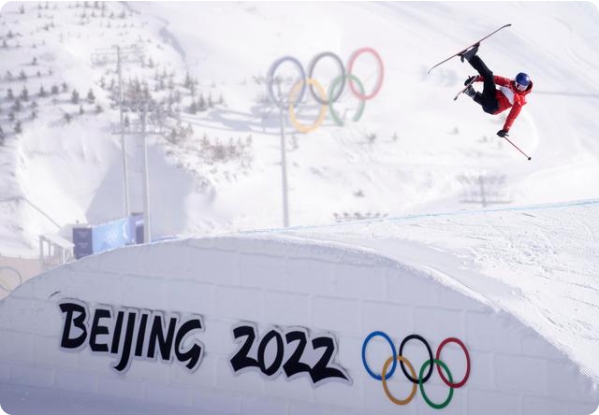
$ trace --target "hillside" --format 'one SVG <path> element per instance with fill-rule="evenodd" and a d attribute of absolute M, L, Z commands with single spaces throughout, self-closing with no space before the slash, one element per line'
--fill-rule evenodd
<path fill-rule="evenodd" d="M 303 135 L 285 118 L 290 225 L 327 224 L 350 220 L 508 204 L 512 206 L 592 198 L 599 187 L 596 103 L 598 93 L 597 8 L 590 3 L 327 3 L 319 6 L 311 3 L 8 3 L 2 7 L 0 38 L 3 67 L 0 76 L 0 120 L 5 136 L 0 152 L 1 186 L 1 254 L 35 256 L 39 234 L 60 232 L 69 237 L 69 224 L 102 222 L 124 216 L 123 163 L 118 127 L 116 45 L 122 46 L 125 60 L 122 69 L 128 112 L 127 157 L 132 211 L 142 210 L 142 148 L 140 135 L 139 96 L 148 95 L 164 109 L 160 134 L 148 135 L 150 193 L 154 236 L 220 233 L 282 225 L 280 125 L 277 108 L 268 100 L 264 82 L 268 68 L 278 57 L 295 55 L 306 69 L 311 58 L 321 51 L 334 51 L 345 63 L 356 49 L 370 46 L 380 54 L 386 74 L 379 94 L 367 102 L 361 120 L 351 122 L 359 103 L 347 89 L 336 108 L 346 122 L 341 128 L 328 115 L 320 129 Z M 427 75 L 428 67 L 507 21 L 514 26 L 485 41 L 479 52 L 497 74 L 508 76 L 525 69 L 535 81 L 535 88 L 510 137 L 534 158 L 529 162 L 496 135 L 505 117 L 489 117 L 467 99 L 450 100 L 473 69 L 455 59 Z M 353 68 L 368 92 L 376 86 L 378 66 L 367 53 Z M 316 72 L 326 89 L 337 70 L 333 61 L 323 61 Z M 299 121 L 310 124 L 319 107 L 308 101 L 299 108 Z M 17 112 L 13 106 L 25 88 L 28 92 Z M 22 133 L 13 133 L 17 119 L 22 123 Z"/>

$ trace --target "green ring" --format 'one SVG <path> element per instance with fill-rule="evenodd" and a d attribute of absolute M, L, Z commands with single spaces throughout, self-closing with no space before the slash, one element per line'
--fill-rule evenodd
<path fill-rule="evenodd" d="M 328 96 L 333 98 L 335 89 L 339 83 L 340 83 L 342 79 L 344 84 L 346 79 L 346 78 L 350 78 L 356 82 L 362 94 L 364 94 L 364 88 L 360 80 L 354 75 L 350 74 L 345 76 L 341 75 L 337 76 L 334 80 L 329 87 L 329 91 Z M 333 118 L 338 126 L 343 126 L 344 122 L 339 118 L 333 107 L 333 100 L 331 99 L 329 103 L 330 112 Z M 358 121 L 361 117 L 363 113 L 365 106 L 365 101 L 360 99 L 360 105 L 353 118 L 354 122 Z"/>
<path fill-rule="evenodd" d="M 422 380 L 425 369 L 431 364 L 431 360 L 426 360 L 422 366 L 419 375 L 419 385 L 422 396 L 426 403 L 431 407 L 435 409 L 442 409 L 446 407 L 450 403 L 453 396 L 453 387 L 450 387 L 450 392 L 448 398 L 444 402 L 440 404 L 436 404 L 429 399 L 425 393 Z M 453 383 L 452 376 L 448 368 L 445 363 L 438 359 L 434 359 L 433 362 L 441 366 L 447 373 L 449 378 L 449 382 Z"/>

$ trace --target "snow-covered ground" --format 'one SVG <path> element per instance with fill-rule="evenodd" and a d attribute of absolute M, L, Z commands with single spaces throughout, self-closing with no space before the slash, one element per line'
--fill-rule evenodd
<path fill-rule="evenodd" d="M 271 63 L 281 56 L 295 56 L 306 67 L 318 52 L 333 51 L 345 62 L 360 47 L 373 47 L 383 59 L 385 74 L 380 94 L 367 102 L 361 120 L 350 121 L 358 101 L 346 90 L 336 109 L 346 117 L 346 125 L 338 128 L 329 115 L 321 128 L 309 134 L 297 133 L 288 120 L 286 124 L 290 225 L 327 224 L 349 219 L 400 215 L 406 213 L 476 208 L 494 202 L 522 205 L 592 198 L 599 187 L 596 106 L 598 96 L 597 9 L 592 3 L 323 3 L 165 3 L 47 3 L 23 3 L 8 3 L 2 8 L 0 42 L 5 41 L 0 87 L 1 123 L 7 137 L 1 152 L 2 186 L 0 252 L 4 255 L 36 255 L 39 234 L 61 231 L 68 236 L 68 224 L 111 220 L 124 215 L 122 160 L 117 130 L 118 112 L 109 98 L 111 84 L 117 80 L 114 56 L 100 55 L 116 45 L 144 47 L 144 66 L 132 61 L 123 65 L 124 81 L 145 80 L 156 100 L 167 97 L 170 78 L 174 92 L 180 92 L 181 125 L 193 127 L 193 135 L 173 143 L 158 135 L 149 136 L 150 188 L 154 235 L 205 234 L 283 225 L 279 112 L 266 99 L 264 79 Z M 427 75 L 428 67 L 506 22 L 514 25 L 484 42 L 479 53 L 497 74 L 512 76 L 519 71 L 528 71 L 536 86 L 512 131 L 511 139 L 534 158 L 530 162 L 494 133 L 501 128 L 505 116 L 491 117 L 464 97 L 453 103 L 451 99 L 473 69 L 455 58 Z M 138 135 L 126 135 L 132 211 L 142 210 L 141 145 Z M 23 120 L 23 133 L 15 138 L 9 117 L 13 103 L 6 98 L 9 87 L 16 97 L 26 85 L 32 98 L 43 87 L 47 93 L 56 84 L 60 93 L 30 100 L 16 117 Z M 371 92 L 377 78 L 377 66 L 371 55 L 365 54 L 356 61 L 354 72 Z M 198 81 L 194 97 L 211 98 L 216 104 L 206 112 L 188 113 L 192 95 L 183 85 L 187 74 Z M 323 59 L 314 72 L 326 89 L 338 70 L 332 60 Z M 308 101 L 300 112 L 300 121 L 310 123 L 317 107 Z M 84 114 L 79 116 L 80 105 L 70 103 L 75 88 L 82 98 Z M 38 100 L 37 119 L 29 121 L 32 100 Z M 472 193 L 479 190 L 481 177 L 486 184 L 484 200 Z M 94 90 L 95 104 L 85 103 L 89 89 Z M 293 75 L 293 67 L 283 65 L 281 74 Z M 231 156 L 218 157 L 231 142 Z M 66 111 L 74 115 L 70 124 L 63 118 Z M 103 56 L 113 63 L 99 64 Z M 168 85 L 160 90 L 158 78 Z M 27 81 L 17 79 L 24 70 Z M 134 124 L 138 115 L 128 114 Z M 95 114 L 98 103 L 104 112 Z"/>
<path fill-rule="evenodd" d="M 337 127 L 329 115 L 322 126 L 310 134 L 297 133 L 288 119 L 285 125 L 291 237 L 311 238 L 355 244 L 425 268 L 466 288 L 519 318 L 571 355 L 596 382 L 599 378 L 597 310 L 598 238 L 596 199 L 599 195 L 599 151 L 597 107 L 599 102 L 599 10 L 591 2 L 379 2 L 175 2 L 124 3 L 14 2 L 3 5 L 0 14 L 0 124 L 6 136 L 0 154 L 0 256 L 37 256 L 39 234 L 59 232 L 68 237 L 69 224 L 102 222 L 124 216 L 120 136 L 115 133 L 119 115 L 110 98 L 116 64 L 98 64 L 99 56 L 114 46 L 144 45 L 144 61 L 123 64 L 123 78 L 128 82 L 138 77 L 158 99 L 167 98 L 170 91 L 181 93 L 180 122 L 194 133 L 184 138 L 148 136 L 153 235 L 206 235 L 282 227 L 280 126 L 277 108 L 266 100 L 265 75 L 276 58 L 293 55 L 306 67 L 318 52 L 333 51 L 345 62 L 358 48 L 373 47 L 383 58 L 385 73 L 381 92 L 366 104 L 361 120 L 350 121 L 358 102 L 346 89 L 336 109 L 345 114 L 346 126 Z M 482 43 L 479 54 L 496 74 L 510 77 L 525 70 L 536 85 L 509 138 L 533 157 L 530 162 L 495 134 L 502 126 L 506 116 L 490 117 L 466 97 L 451 101 L 473 69 L 455 58 L 427 75 L 430 66 L 507 22 L 513 25 Z M 133 212 L 142 210 L 142 145 L 138 135 L 126 135 Z M 376 62 L 366 54 L 353 70 L 371 91 L 377 79 Z M 26 86 L 31 97 L 15 115 L 23 123 L 23 132 L 15 136 L 8 89 L 18 96 Z M 326 89 L 338 71 L 332 62 L 323 60 L 316 73 Z M 309 124 L 319 108 L 312 102 L 300 104 L 300 121 Z M 191 115 L 188 107 L 201 96 L 216 103 L 206 111 Z M 183 85 L 187 74 L 199 81 L 193 94 Z M 82 104 L 71 103 L 73 88 L 81 95 Z M 85 101 L 91 88 L 96 102 Z M 49 95 L 39 97 L 41 86 Z M 360 220 L 343 226 L 337 222 Z M 135 125 L 138 115 L 128 114 Z M 489 212 L 480 208 L 509 210 Z"/>

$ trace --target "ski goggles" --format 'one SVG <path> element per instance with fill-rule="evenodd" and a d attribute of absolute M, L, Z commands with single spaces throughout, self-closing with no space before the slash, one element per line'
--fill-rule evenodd
<path fill-rule="evenodd" d="M 523 85 L 519 83 L 516 81 L 514 81 L 515 87 L 520 91 L 525 91 L 528 87 L 528 85 Z"/>

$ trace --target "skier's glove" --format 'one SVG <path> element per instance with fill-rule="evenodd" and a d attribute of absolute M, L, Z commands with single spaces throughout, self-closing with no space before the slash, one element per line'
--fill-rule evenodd
<path fill-rule="evenodd" d="M 471 82 L 477 77 L 475 76 L 472 76 L 468 77 L 464 83 L 464 85 L 468 85 Z"/>
<path fill-rule="evenodd" d="M 503 130 L 498 131 L 497 134 L 499 136 L 503 138 L 504 138 L 509 136 L 508 131 L 501 129 Z"/>

